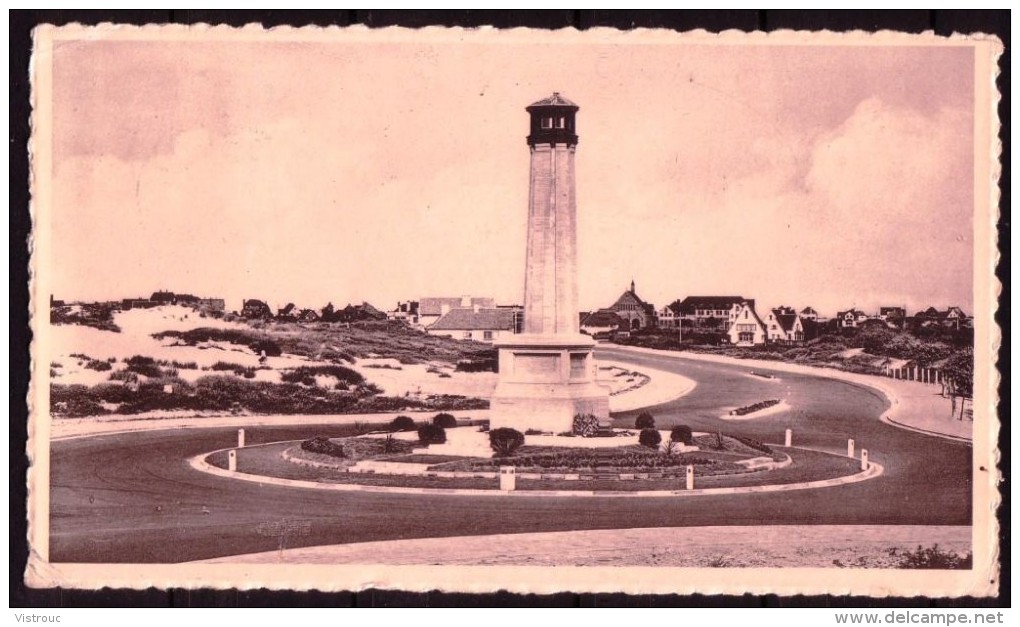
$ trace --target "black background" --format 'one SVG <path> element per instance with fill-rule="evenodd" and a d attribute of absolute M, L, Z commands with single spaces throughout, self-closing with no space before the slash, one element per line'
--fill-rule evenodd
<path fill-rule="evenodd" d="M 62 10 L 33 11 L 11 10 L 10 14 L 10 304 L 11 361 L 10 366 L 10 606 L 15 607 L 370 607 L 529 606 L 552 607 L 862 607 L 912 607 L 933 608 L 1010 606 L 1009 397 L 1009 280 L 1010 238 L 1009 193 L 1010 27 L 1008 10 L 787 11 L 756 10 L 652 11 L 557 10 L 553 11 L 379 11 L 375 10 L 289 11 L 140 10 L 114 11 Z M 111 590 L 29 589 L 22 583 L 27 557 L 26 493 L 27 389 L 29 372 L 28 267 L 28 238 L 30 230 L 28 179 L 29 62 L 31 51 L 31 28 L 40 23 L 66 24 L 74 22 L 216 24 L 311 25 L 420 26 L 435 25 L 473 27 L 477 26 L 587 29 L 595 27 L 725 30 L 893 30 L 909 32 L 933 31 L 939 35 L 982 32 L 996 35 L 1005 43 L 997 84 L 1002 97 L 999 108 L 1003 144 L 999 236 L 1001 259 L 997 272 L 1004 286 L 996 319 L 1002 330 L 1002 343 L 997 364 L 1003 378 L 1000 387 L 1002 471 L 1007 480 L 1002 486 L 1003 503 L 1000 512 L 1002 568 L 998 596 L 987 599 L 871 598 L 843 596 L 687 596 L 595 594 L 520 595 L 504 593 L 485 595 L 398 592 L 375 590 L 339 593 L 214 590 Z"/>

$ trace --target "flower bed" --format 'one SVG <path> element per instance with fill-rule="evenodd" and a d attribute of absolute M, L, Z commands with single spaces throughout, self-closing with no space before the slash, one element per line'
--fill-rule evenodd
<path fill-rule="evenodd" d="M 769 408 L 779 404 L 782 400 L 778 399 L 768 399 L 770 400 L 763 401 L 750 405 L 738 408 L 730 411 L 730 415 L 742 416 Z"/>

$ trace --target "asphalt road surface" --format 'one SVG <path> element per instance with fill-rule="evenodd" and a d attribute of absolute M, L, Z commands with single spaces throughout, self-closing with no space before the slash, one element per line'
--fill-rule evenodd
<path fill-rule="evenodd" d="M 597 529 L 718 525 L 850 524 L 970 525 L 971 521 L 971 446 L 897 429 L 878 421 L 886 402 L 872 390 L 844 382 L 812 376 L 778 373 L 780 384 L 748 376 L 750 368 L 601 349 L 603 357 L 676 372 L 699 382 L 688 396 L 650 409 L 660 426 L 683 423 L 697 430 L 719 430 L 781 443 L 786 427 L 794 429 L 794 444 L 845 452 L 846 439 L 853 436 L 886 470 L 878 479 L 831 488 L 760 494 L 706 496 L 694 498 L 533 498 L 399 495 L 288 488 L 220 478 L 193 470 L 187 463 L 188 457 L 236 444 L 236 428 L 147 431 L 56 441 L 51 444 L 51 507 L 50 562 L 170 563 L 295 547 L 408 538 Z M 725 409 L 781 396 L 795 408 L 788 413 L 731 423 L 717 418 Z M 248 444 L 329 435 L 330 426 L 246 428 Z M 632 426 L 636 411 L 617 416 L 618 424 Z"/>

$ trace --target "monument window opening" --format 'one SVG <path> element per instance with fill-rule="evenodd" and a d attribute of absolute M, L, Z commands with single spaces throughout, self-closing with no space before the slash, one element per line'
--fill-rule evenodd
<path fill-rule="evenodd" d="M 541 128 L 545 129 L 549 129 L 553 128 L 553 118 L 549 117 L 543 117 L 541 120 Z"/>
<path fill-rule="evenodd" d="M 565 117 L 559 117 L 556 122 L 556 128 L 562 129 L 565 128 Z"/>

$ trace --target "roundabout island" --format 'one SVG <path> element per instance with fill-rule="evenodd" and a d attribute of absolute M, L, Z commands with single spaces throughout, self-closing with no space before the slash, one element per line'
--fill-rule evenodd
<path fill-rule="evenodd" d="M 696 433 L 683 424 L 664 430 L 648 428 L 592 430 L 587 437 L 574 433 L 519 432 L 503 429 L 489 431 L 487 422 L 441 414 L 417 425 L 415 430 L 398 430 L 402 420 L 406 429 L 409 416 L 397 417 L 389 430 L 368 431 L 365 426 L 342 425 L 309 439 L 269 442 L 255 446 L 224 449 L 194 456 L 190 463 L 195 469 L 224 477 L 300 488 L 428 494 L 555 496 L 683 496 L 761 492 L 829 487 L 874 478 L 882 474 L 882 466 L 866 460 L 819 450 L 767 444 L 748 437 L 718 431 Z M 643 413 L 636 422 L 654 423 L 651 414 Z"/>

